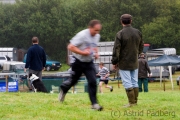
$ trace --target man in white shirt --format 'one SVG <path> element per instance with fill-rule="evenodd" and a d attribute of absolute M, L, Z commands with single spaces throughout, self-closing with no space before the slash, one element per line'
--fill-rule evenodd
<path fill-rule="evenodd" d="M 98 53 L 97 44 L 98 43 L 100 39 L 100 35 L 99 33 L 102 27 L 100 21 L 98 20 L 91 20 L 89 23 L 88 28 L 79 32 L 70 40 L 70 44 L 68 45 L 68 49 L 73 52 L 74 62 L 75 63 L 71 63 L 72 72 L 71 73 L 71 78 L 63 82 L 60 87 L 61 88 L 60 92 L 59 97 L 60 102 L 63 102 L 66 94 L 69 89 L 77 83 L 82 74 L 83 73 L 84 73 L 87 79 L 88 83 L 88 87 L 89 97 L 92 105 L 92 109 L 94 109 L 100 111 L 104 108 L 98 104 L 97 98 L 96 96 L 97 92 L 96 73 L 95 67 L 93 61 L 93 59 L 97 59 L 99 57 Z"/>

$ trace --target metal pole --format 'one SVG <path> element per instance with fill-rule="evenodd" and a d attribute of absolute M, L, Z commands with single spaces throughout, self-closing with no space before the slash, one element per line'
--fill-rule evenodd
<path fill-rule="evenodd" d="M 163 79 L 164 90 L 165 92 L 165 79 Z"/>
<path fill-rule="evenodd" d="M 6 77 L 6 92 L 8 92 L 8 75 L 6 75 L 5 79 Z"/>

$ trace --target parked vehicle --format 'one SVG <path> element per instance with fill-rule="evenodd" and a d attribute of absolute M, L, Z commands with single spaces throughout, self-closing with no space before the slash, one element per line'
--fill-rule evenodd
<path fill-rule="evenodd" d="M 177 65 L 176 68 L 177 71 L 180 71 L 180 65 Z M 180 58 L 180 55 L 177 55 L 178 58 Z"/>
<path fill-rule="evenodd" d="M 53 69 L 56 71 L 60 70 L 58 69 L 61 68 L 62 64 L 60 62 L 53 60 L 47 55 L 46 56 L 47 60 L 46 61 L 46 70 L 49 71 Z"/>
<path fill-rule="evenodd" d="M 18 73 L 22 72 L 20 73 L 24 72 L 25 64 L 25 63 L 17 61 L 6 61 L 8 62 L 4 62 L 3 68 L 2 72 L 17 72 L 15 73 L 19 72 Z"/>
<path fill-rule="evenodd" d="M 2 55 L 4 56 L 0 56 L 0 68 L 2 71 L 4 63 L 8 61 L 12 61 L 11 60 L 7 55 Z"/>
<path fill-rule="evenodd" d="M 146 52 L 146 56 L 148 60 L 150 60 L 158 58 L 160 56 L 165 55 L 163 54 L 170 55 L 176 55 L 176 49 L 174 48 L 160 48 L 156 49 L 153 49 Z"/>
<path fill-rule="evenodd" d="M 49 71 L 53 69 L 53 70 L 57 71 L 61 68 L 62 64 L 60 62 L 52 60 L 50 58 L 47 54 L 46 56 L 46 60 L 47 58 L 46 63 L 46 67 L 45 65 L 46 71 Z M 27 54 L 25 54 L 23 61 L 25 64 L 26 62 Z"/>
<path fill-rule="evenodd" d="M 11 60 L 12 61 L 18 61 L 18 49 L 13 47 L 0 47 L 0 56 L 2 56 L 7 55 Z"/>

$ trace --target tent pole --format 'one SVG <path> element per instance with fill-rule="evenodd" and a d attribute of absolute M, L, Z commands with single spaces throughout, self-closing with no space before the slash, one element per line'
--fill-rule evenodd
<path fill-rule="evenodd" d="M 160 88 L 162 85 L 162 66 L 160 66 Z"/>
<path fill-rule="evenodd" d="M 172 90 L 174 89 L 173 85 L 172 72 L 172 66 L 168 66 L 169 68 L 170 80 L 171 80 Z"/>
<path fill-rule="evenodd" d="M 120 81 L 119 83 L 120 80 L 118 78 L 118 88 L 120 88 Z"/>
<path fill-rule="evenodd" d="M 165 90 L 165 77 L 163 80 L 164 92 Z"/>

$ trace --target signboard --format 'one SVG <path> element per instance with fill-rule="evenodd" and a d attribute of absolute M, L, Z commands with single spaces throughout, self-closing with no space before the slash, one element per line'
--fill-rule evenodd
<path fill-rule="evenodd" d="M 4 82 L 0 82 L 0 92 L 5 92 L 6 90 L 6 83 Z"/>
<path fill-rule="evenodd" d="M 18 90 L 18 81 L 14 81 L 12 82 L 8 82 L 8 91 L 11 92 L 17 92 Z M 6 90 L 6 83 L 4 82 L 0 82 L 0 92 L 5 92 Z"/>

